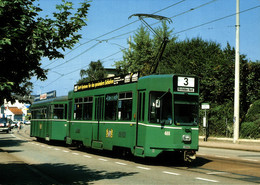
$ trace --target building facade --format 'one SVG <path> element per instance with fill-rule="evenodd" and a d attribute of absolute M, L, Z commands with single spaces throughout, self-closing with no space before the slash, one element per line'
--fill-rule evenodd
<path fill-rule="evenodd" d="M 17 99 L 16 102 L 13 104 L 9 103 L 11 102 L 6 102 L 6 99 L 4 102 L 4 105 L 1 106 L 1 109 L 0 118 L 6 118 L 6 117 L 14 121 L 24 121 L 29 112 L 28 109 L 30 105 L 28 104 L 20 103 Z"/>

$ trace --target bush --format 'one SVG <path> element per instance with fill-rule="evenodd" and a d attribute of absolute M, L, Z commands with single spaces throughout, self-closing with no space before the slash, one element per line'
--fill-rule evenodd
<path fill-rule="evenodd" d="M 258 100 L 254 102 L 249 109 L 245 117 L 245 122 L 242 123 L 241 128 L 240 136 L 243 138 L 260 138 L 260 100 Z"/>
<path fill-rule="evenodd" d="M 207 109 L 208 114 L 207 116 L 209 128 L 209 132 L 210 136 L 226 136 L 227 132 L 230 136 L 232 134 L 233 130 L 233 103 L 234 102 L 230 101 L 226 103 L 221 105 L 212 104 L 210 109 L 208 111 Z M 201 110 L 201 118 L 205 115 L 203 114 L 204 110 Z"/>
<path fill-rule="evenodd" d="M 260 119 L 257 120 L 253 122 L 245 122 L 241 125 L 241 129 L 240 136 L 242 138 L 252 138 L 257 139 L 255 138 L 260 138 Z"/>
<path fill-rule="evenodd" d="M 260 119 L 260 100 L 258 100 L 254 102 L 250 107 L 246 115 L 245 120 L 247 122 L 254 122 L 256 120 Z"/>

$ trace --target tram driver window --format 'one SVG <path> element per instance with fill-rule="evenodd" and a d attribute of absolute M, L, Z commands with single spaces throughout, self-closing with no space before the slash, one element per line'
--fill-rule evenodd
<path fill-rule="evenodd" d="M 199 106 L 197 102 L 198 102 L 198 96 L 193 96 L 175 95 L 174 110 L 175 124 L 178 125 L 197 125 L 198 123 L 198 106 Z"/>
<path fill-rule="evenodd" d="M 150 120 L 151 123 L 168 124 L 172 124 L 172 94 L 169 92 L 151 92 L 150 95 L 150 107 L 149 105 L 150 111 L 148 112 L 150 112 L 149 116 Z"/>

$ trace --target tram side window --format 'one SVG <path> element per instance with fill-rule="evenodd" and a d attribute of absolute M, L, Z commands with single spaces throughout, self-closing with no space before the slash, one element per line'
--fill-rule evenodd
<path fill-rule="evenodd" d="M 132 116 L 132 92 L 123 92 L 125 93 L 121 93 L 119 94 L 118 109 L 118 120 L 131 120 Z"/>
<path fill-rule="evenodd" d="M 108 94 L 107 96 L 106 94 L 105 107 L 105 120 L 116 120 L 117 110 L 117 106 L 118 94 Z"/>
<path fill-rule="evenodd" d="M 36 110 L 32 110 L 32 118 L 35 119 L 39 119 L 40 112 L 39 111 L 35 109 Z"/>
<path fill-rule="evenodd" d="M 64 118 L 67 119 L 68 114 L 67 113 L 68 109 L 67 111 L 67 104 L 65 104 L 65 107 L 64 112 L 65 110 L 64 114 Z"/>
<path fill-rule="evenodd" d="M 53 114 L 53 118 L 56 119 L 63 119 L 64 111 L 64 105 L 62 104 L 56 104 L 54 105 Z"/>
<path fill-rule="evenodd" d="M 75 104 L 74 115 L 74 119 L 78 120 L 82 120 L 83 107 L 82 104 L 83 106 L 82 101 L 83 101 L 82 98 L 78 98 L 76 99 L 75 100 Z"/>
<path fill-rule="evenodd" d="M 46 119 L 47 118 L 46 115 L 47 117 L 46 111 L 47 110 L 42 108 L 40 109 L 35 109 L 32 111 L 33 119 Z"/>
<path fill-rule="evenodd" d="M 83 104 L 83 120 L 92 120 L 93 103 L 93 97 L 85 97 L 83 101 L 84 101 Z"/>
<path fill-rule="evenodd" d="M 151 92 L 150 95 L 150 112 L 149 116 L 150 120 L 151 123 L 170 124 L 172 124 L 172 94 L 168 92 Z"/>
<path fill-rule="evenodd" d="M 45 108 L 43 109 L 41 109 L 41 113 L 40 117 L 42 117 L 39 119 L 46 119 L 47 117 L 47 109 Z"/>
<path fill-rule="evenodd" d="M 93 103 L 93 97 L 85 97 L 83 98 L 76 98 L 75 101 L 74 118 L 74 119 L 79 120 L 92 120 Z"/>

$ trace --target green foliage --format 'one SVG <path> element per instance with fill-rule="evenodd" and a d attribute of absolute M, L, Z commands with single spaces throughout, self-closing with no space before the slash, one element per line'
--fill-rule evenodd
<path fill-rule="evenodd" d="M 252 122 L 246 122 L 242 123 L 240 135 L 240 137 L 245 138 L 254 138 L 252 139 L 260 138 L 260 119 L 259 119 Z"/>
<path fill-rule="evenodd" d="M 119 61 L 115 63 L 116 68 L 118 69 L 121 74 L 125 74 L 130 72 L 141 71 L 144 73 L 142 74 L 146 74 L 149 72 L 150 68 L 150 62 L 154 56 L 153 55 L 152 44 L 149 33 L 147 31 L 144 27 L 141 27 L 137 32 L 134 37 L 132 42 L 127 42 L 130 46 L 131 50 L 123 51 L 124 55 L 123 57 L 123 61 Z"/>
<path fill-rule="evenodd" d="M 246 115 L 245 120 L 247 122 L 252 122 L 257 120 L 260 119 L 260 99 L 256 101 L 250 106 L 250 107 Z"/>
<path fill-rule="evenodd" d="M 124 74 L 132 72 L 140 71 L 142 76 L 149 75 L 154 67 L 156 62 L 155 59 L 162 41 L 161 41 L 159 37 L 155 36 L 151 38 L 149 32 L 142 25 L 133 37 L 133 41 L 127 43 L 130 45 L 131 50 L 123 51 L 123 60 L 115 62 L 115 65 L 119 72 L 119 73 Z M 164 21 L 161 27 L 154 30 L 159 34 L 161 38 L 168 37 L 168 44 L 163 55 L 162 61 L 160 63 L 158 68 L 160 73 L 167 73 L 164 71 L 169 69 L 167 67 L 168 63 L 168 55 L 171 51 L 170 47 L 175 41 L 177 37 L 170 37 L 172 30 L 171 32 Z"/>
<path fill-rule="evenodd" d="M 36 76 L 39 80 L 45 80 L 47 77 L 47 70 L 42 69 L 40 61 L 42 57 L 46 57 L 50 59 L 60 58 L 64 57 L 60 50 L 71 49 L 76 44 L 81 37 L 81 35 L 77 33 L 82 27 L 86 25 L 85 21 L 88 11 L 89 5 L 85 0 L 74 14 L 73 3 L 62 0 L 62 4 L 56 7 L 58 12 L 53 13 L 53 18 L 41 17 L 37 14 L 43 10 L 35 5 L 35 0 L 17 0 L 13 1 L 7 0 L 2 0 L 0 3 L 0 19 L 1 23 L 0 32 L 0 63 L 1 67 L 0 80 L 0 103 L 2 103 L 5 98 L 9 101 L 14 101 L 14 94 L 22 96 L 29 95 L 32 84 L 29 82 L 32 76 Z M 12 85 L 7 84 L 12 81 Z"/>
<path fill-rule="evenodd" d="M 249 62 L 245 64 L 243 69 L 244 73 L 246 73 L 242 78 L 244 90 L 243 94 L 245 98 L 246 96 L 246 100 L 245 100 L 248 104 L 249 105 L 254 102 L 258 99 L 260 99 L 260 61 L 255 61 L 257 62 Z"/>
<path fill-rule="evenodd" d="M 13 82 L 0 82 L 0 91 L 10 90 L 12 88 L 13 84 Z"/>
<path fill-rule="evenodd" d="M 199 76 L 200 82 L 201 101 L 206 102 L 217 103 L 221 104 L 233 98 L 232 92 L 233 90 L 233 67 L 232 67 L 234 59 L 231 54 L 226 57 L 225 51 L 223 52 L 219 44 L 212 42 L 204 41 L 200 38 L 194 38 L 194 39 L 182 41 L 175 44 L 172 53 L 174 53 L 171 58 L 172 64 L 171 68 L 173 71 L 173 73 L 188 74 L 193 74 Z M 232 53 L 234 53 L 234 50 L 230 50 L 229 43 L 226 50 L 228 50 Z"/>
<path fill-rule="evenodd" d="M 250 107 L 245 117 L 245 122 L 242 123 L 241 128 L 241 137 L 248 138 L 260 138 L 260 99 L 256 101 L 250 106 Z"/>
<path fill-rule="evenodd" d="M 210 107 L 208 117 L 209 131 L 210 135 L 219 136 L 225 136 L 227 133 L 228 131 L 228 135 L 232 134 L 233 132 L 233 104 L 232 100 L 227 102 L 220 105 L 218 104 L 211 104 L 211 109 Z"/>
<path fill-rule="evenodd" d="M 103 66 L 100 60 L 96 61 L 98 62 L 93 62 L 93 61 L 89 64 L 89 68 L 85 70 L 83 68 L 80 72 L 81 79 L 77 82 L 79 84 L 88 82 L 98 80 L 105 78 L 106 74 L 105 68 Z M 87 77 L 84 77 L 85 76 Z"/>
<path fill-rule="evenodd" d="M 211 107 L 209 114 L 210 134 L 222 136 L 226 135 L 226 130 L 232 134 L 233 126 L 233 111 L 234 87 L 235 49 L 231 47 L 229 43 L 223 49 L 219 43 L 204 40 L 197 38 L 187 39 L 183 41 L 176 42 L 176 37 L 171 36 L 172 33 L 164 23 L 161 28 L 157 28 L 157 32 L 162 36 L 166 34 L 167 37 L 171 38 L 167 46 L 159 65 L 158 70 L 159 73 L 191 74 L 196 75 L 200 78 L 200 101 L 210 103 Z M 124 51 L 123 61 L 116 62 L 116 67 L 125 73 L 135 71 L 141 71 L 143 76 L 149 74 L 150 69 L 155 65 L 153 60 L 160 44 L 158 37 L 150 37 L 149 33 L 142 26 L 135 35 L 133 41 L 129 43 L 131 47 L 131 51 Z M 251 104 L 258 99 L 260 99 L 260 61 L 248 62 L 245 55 L 240 55 L 240 112 L 241 122 L 245 120 L 245 115 Z M 226 118 L 228 123 L 226 126 Z"/>

